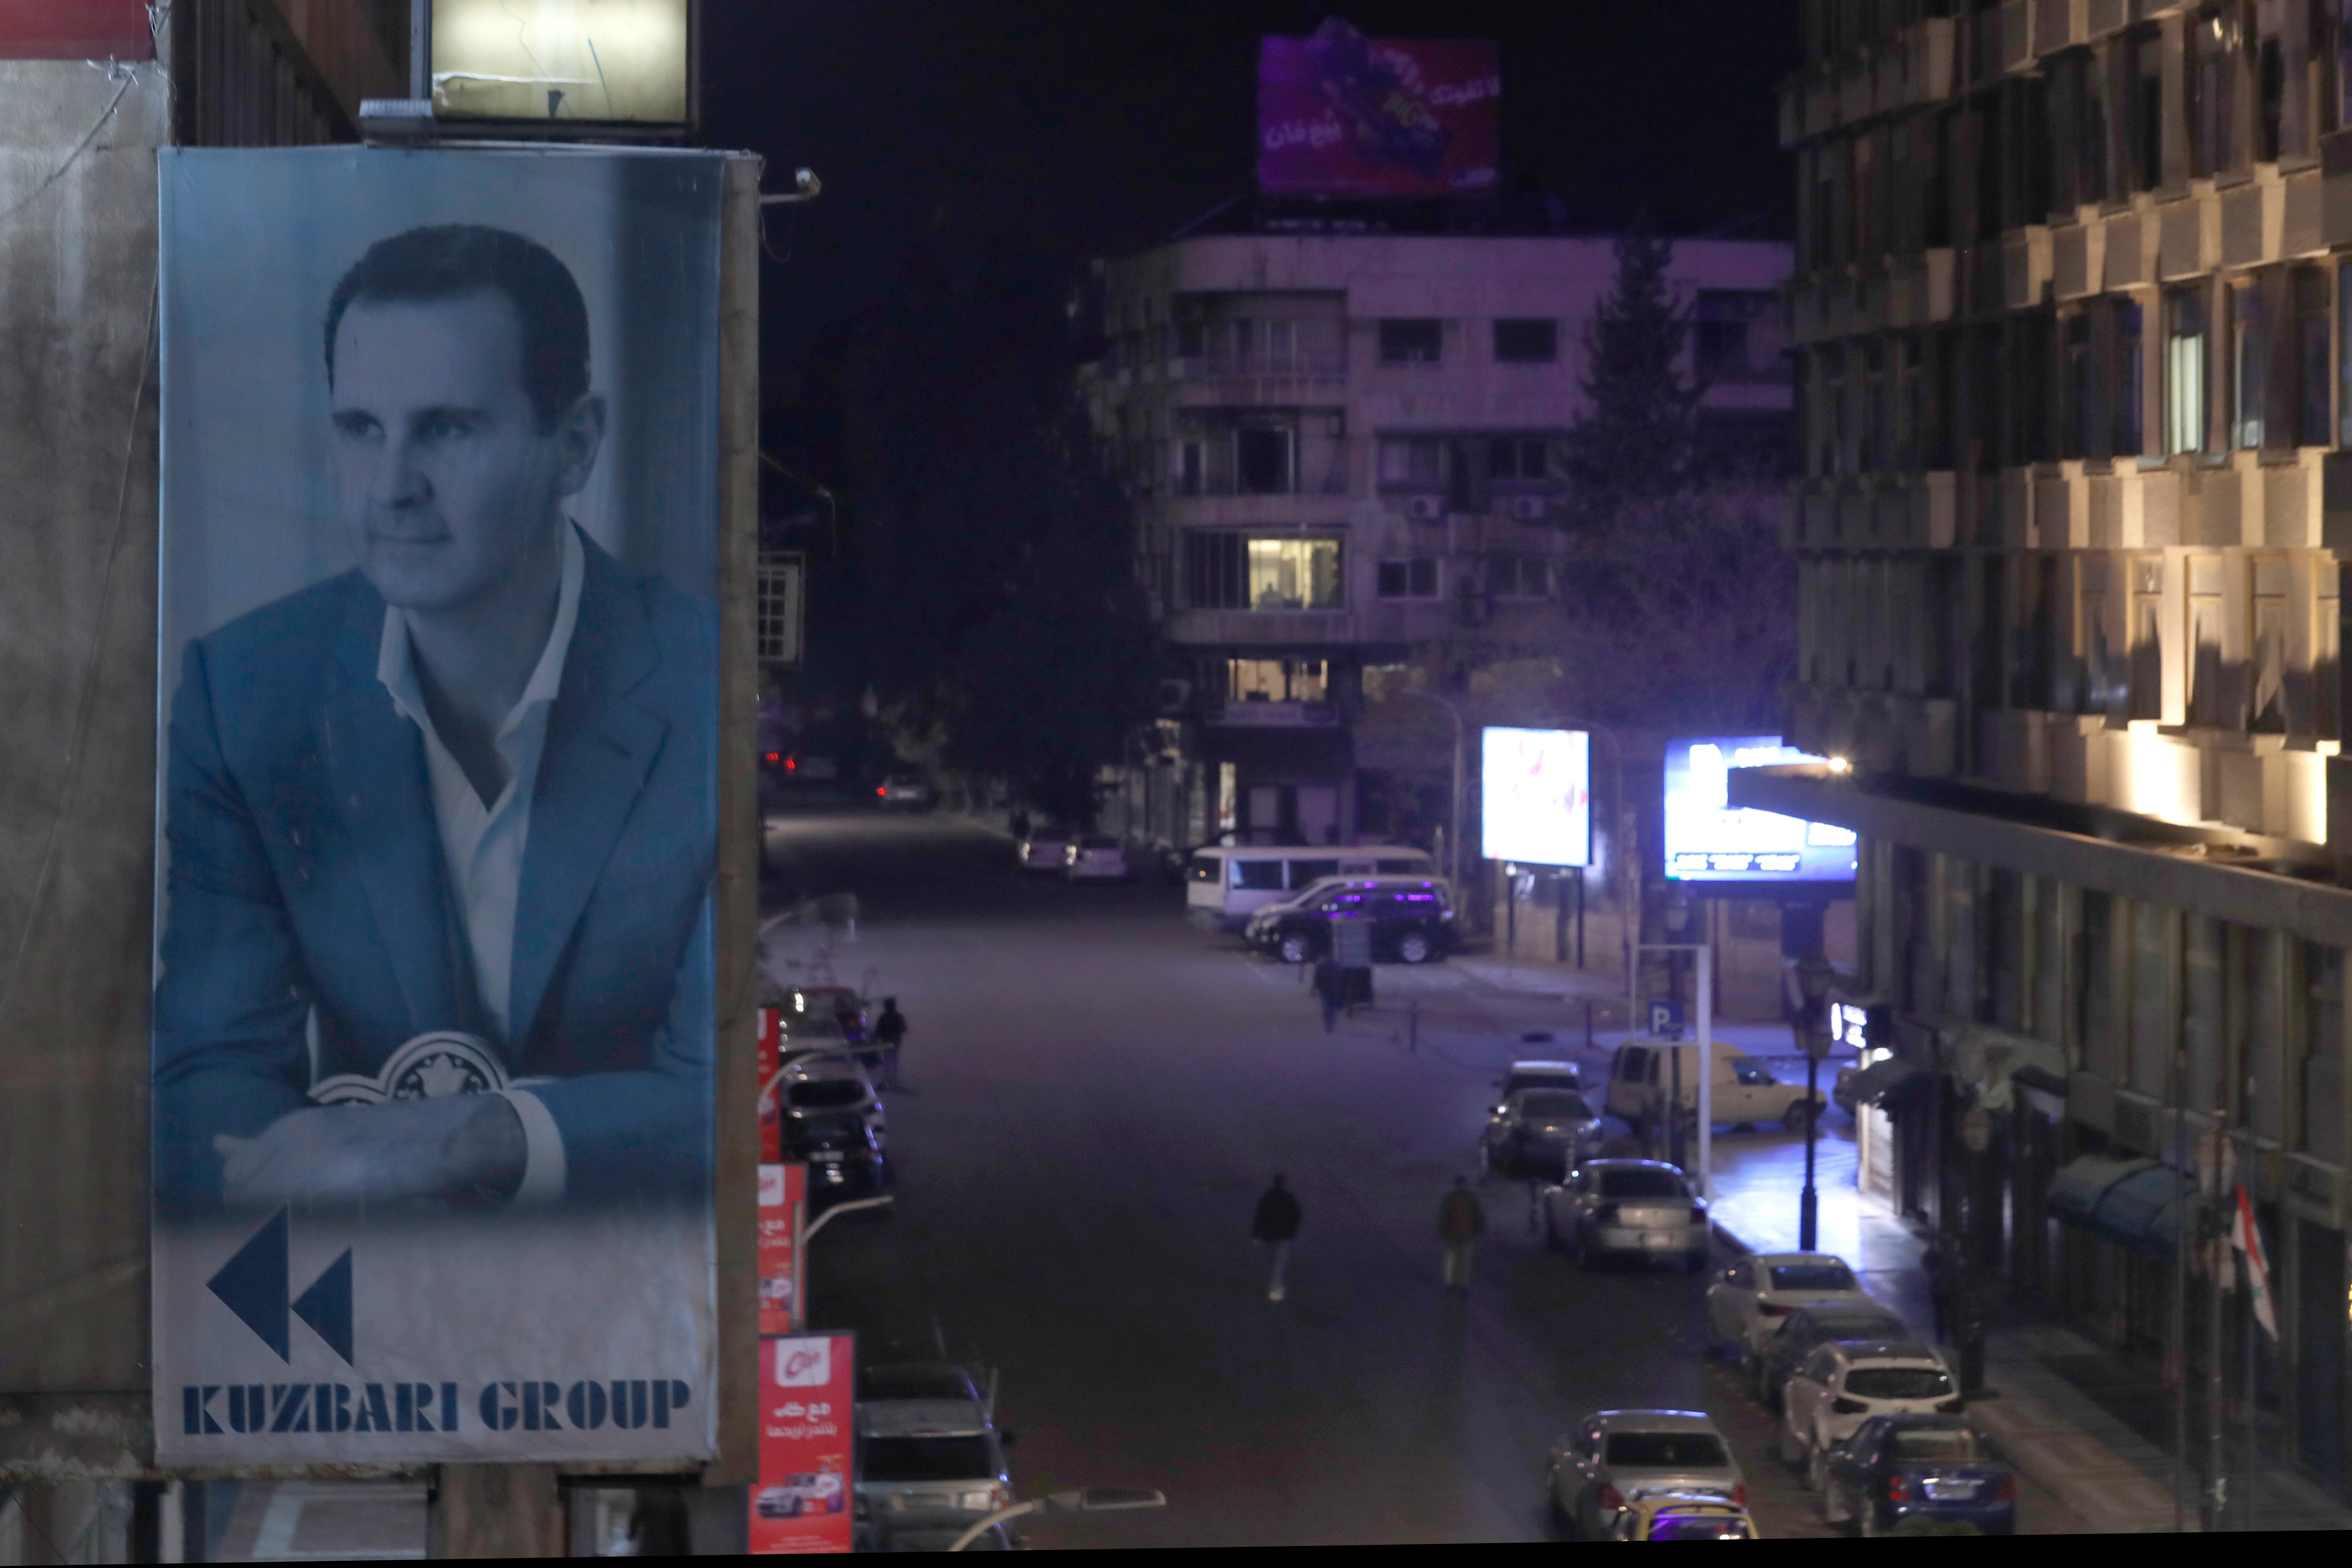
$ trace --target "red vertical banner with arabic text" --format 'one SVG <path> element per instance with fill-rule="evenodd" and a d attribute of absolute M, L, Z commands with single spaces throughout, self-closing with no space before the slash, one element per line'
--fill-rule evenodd
<path fill-rule="evenodd" d="M 762 1163 L 759 1168 L 758 1226 L 759 1333 L 763 1336 L 792 1334 L 803 1318 L 797 1241 L 802 1230 L 805 1204 L 805 1164 Z"/>
<path fill-rule="evenodd" d="M 754 1554 L 850 1552 L 853 1545 L 852 1464 L 855 1334 L 763 1338 L 760 1356 L 760 1479 L 751 1496 L 748 1550 Z"/>

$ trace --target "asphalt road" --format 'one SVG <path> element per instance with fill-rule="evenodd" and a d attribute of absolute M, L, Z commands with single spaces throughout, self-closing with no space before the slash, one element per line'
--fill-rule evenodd
<path fill-rule="evenodd" d="M 1771 1535 L 1822 1533 L 1802 1489 L 1768 1457 L 1769 1420 L 1705 1354 L 1704 1279 L 1661 1271 L 1581 1271 L 1528 1233 L 1527 1187 L 1497 1181 L 1481 1188 L 1490 1226 L 1466 1300 L 1441 1289 L 1435 1211 L 1455 1174 L 1468 1174 L 1491 1084 L 1527 1028 L 1570 1024 L 1541 1004 L 1478 988 L 1446 967 L 1380 970 L 1381 1006 L 1327 1035 L 1297 971 L 1263 963 L 1183 923 L 1181 890 L 1159 885 L 1075 888 L 1018 873 L 1004 838 L 951 819 L 842 812 L 770 818 L 771 900 L 855 890 L 864 909 L 856 939 L 830 955 L 836 975 L 898 996 L 911 1023 L 891 1131 L 901 1175 L 895 1212 L 844 1217 L 813 1242 L 808 1287 L 814 1324 L 858 1331 L 865 1358 L 928 1353 L 937 1332 L 955 1356 L 1002 1370 L 1001 1421 L 1018 1434 L 1012 1467 L 1021 1492 L 1087 1485 L 1158 1486 L 1171 1500 L 1165 1511 L 1052 1519 L 1032 1532 L 1036 1546 L 1181 1546 L 1545 1540 L 1543 1477 L 1549 1444 L 1587 1412 L 1622 1405 L 1699 1408 L 1715 1415 L 1741 1455 L 1762 1529 Z M 1266 1301 L 1262 1257 L 1246 1234 L 1255 1199 L 1276 1170 L 1287 1175 L 1306 1212 L 1285 1304 Z"/>

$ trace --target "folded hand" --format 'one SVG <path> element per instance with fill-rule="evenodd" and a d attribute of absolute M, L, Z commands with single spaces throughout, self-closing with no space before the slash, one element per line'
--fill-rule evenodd
<path fill-rule="evenodd" d="M 223 1156 L 225 1195 L 238 1203 L 388 1201 L 418 1196 L 475 1201 L 510 1194 L 520 1180 L 525 1161 L 524 1131 L 512 1106 L 497 1095 L 475 1094 L 367 1105 L 311 1108 L 287 1113 L 251 1139 L 217 1135 L 214 1145 Z"/>

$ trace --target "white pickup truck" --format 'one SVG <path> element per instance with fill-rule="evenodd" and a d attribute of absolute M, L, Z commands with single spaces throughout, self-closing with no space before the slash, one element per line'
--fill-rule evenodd
<path fill-rule="evenodd" d="M 1700 1047 L 1696 1042 L 1630 1041 L 1620 1047 L 1612 1062 L 1605 1096 L 1606 1111 L 1639 1127 L 1657 1121 L 1679 1072 L 1680 1101 L 1687 1112 L 1696 1110 Z M 1792 1130 L 1802 1130 L 1809 1116 L 1818 1115 L 1825 1101 L 1818 1095 L 1808 1102 L 1803 1086 L 1779 1082 L 1760 1063 L 1734 1047 L 1718 1042 L 1712 1048 L 1714 1066 L 1710 1111 L 1717 1125 L 1780 1121 Z"/>

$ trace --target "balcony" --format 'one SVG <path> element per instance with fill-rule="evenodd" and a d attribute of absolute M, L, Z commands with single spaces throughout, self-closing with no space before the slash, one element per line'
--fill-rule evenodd
<path fill-rule="evenodd" d="M 1203 702 L 1202 721 L 1205 725 L 1239 728 L 1333 728 L 1341 721 L 1338 705 L 1323 700 L 1207 700 Z"/>

